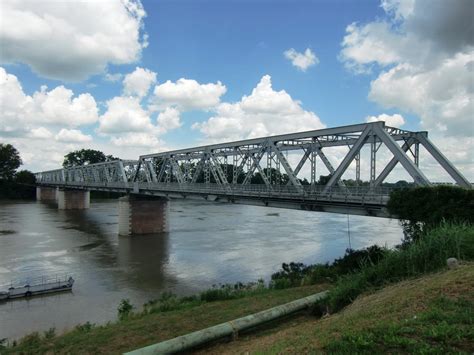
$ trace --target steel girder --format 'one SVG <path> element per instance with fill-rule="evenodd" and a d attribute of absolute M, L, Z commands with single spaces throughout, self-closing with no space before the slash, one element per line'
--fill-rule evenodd
<path fill-rule="evenodd" d="M 385 126 L 384 122 L 375 122 L 348 126 L 259 138 L 178 150 L 140 156 L 138 161 L 121 160 L 36 173 L 38 183 L 57 184 L 83 184 L 86 188 L 88 183 L 108 185 L 119 184 L 128 188 L 134 183 L 163 184 L 176 183 L 184 186 L 198 183 L 223 186 L 231 194 L 234 186 L 249 185 L 257 172 L 267 189 L 273 191 L 275 185 L 288 184 L 296 194 L 306 194 L 298 176 L 308 161 L 310 181 L 312 187 L 316 182 L 316 160 L 318 156 L 330 173 L 330 178 L 321 191 L 327 194 L 337 185 L 344 190 L 342 177 L 355 159 L 356 165 L 356 181 L 360 181 L 360 151 L 367 144 L 371 146 L 370 163 L 370 186 L 375 189 L 382 183 L 398 163 L 410 174 L 416 184 L 423 186 L 430 185 L 430 181 L 419 168 L 419 143 L 425 148 L 460 186 L 471 188 L 471 184 L 428 139 L 426 132 L 413 132 Z M 344 157 L 339 165 L 335 168 L 322 149 L 340 146 L 348 147 L 349 151 Z M 383 144 L 393 155 L 392 160 L 376 176 L 377 151 Z M 300 151 L 303 154 L 293 170 L 287 155 Z M 414 152 L 410 149 L 414 145 Z"/>

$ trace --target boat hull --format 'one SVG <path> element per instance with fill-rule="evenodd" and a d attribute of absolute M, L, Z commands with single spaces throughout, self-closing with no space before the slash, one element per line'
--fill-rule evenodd
<path fill-rule="evenodd" d="M 7 292 L 0 292 L 0 301 L 4 301 L 12 299 L 23 298 L 27 298 L 39 295 L 62 292 L 71 291 L 74 283 L 74 279 L 70 278 L 68 280 L 62 281 L 58 281 L 43 283 L 35 285 L 28 285 L 17 287 L 10 287 Z"/>

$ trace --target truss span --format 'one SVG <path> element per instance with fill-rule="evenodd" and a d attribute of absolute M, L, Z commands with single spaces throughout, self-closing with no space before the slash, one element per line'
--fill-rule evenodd
<path fill-rule="evenodd" d="M 382 183 L 398 164 L 411 176 L 415 185 L 426 186 L 431 184 L 419 165 L 420 144 L 459 185 L 466 188 L 472 188 L 470 183 L 428 138 L 427 132 L 414 132 L 386 126 L 382 121 L 311 131 L 280 135 L 143 155 L 137 160 L 119 160 L 64 169 L 36 173 L 37 184 L 85 189 L 127 192 L 151 195 L 190 198 L 194 197 L 269 206 L 372 215 L 383 215 L 390 190 L 382 187 Z M 382 145 L 391 155 L 391 159 L 377 175 L 377 154 Z M 355 186 L 346 186 L 341 177 L 355 164 Z M 329 173 L 326 181 L 317 180 L 317 164 L 318 160 Z M 337 159 L 328 155 L 329 148 L 344 147 L 346 153 Z M 370 150 L 369 164 L 361 164 L 361 149 L 368 146 Z M 367 186 L 361 186 L 361 168 L 368 170 L 369 182 Z M 301 180 L 301 173 L 304 168 L 308 179 Z M 297 161 L 287 157 L 296 153 Z M 337 166 L 330 163 L 338 160 Z"/>

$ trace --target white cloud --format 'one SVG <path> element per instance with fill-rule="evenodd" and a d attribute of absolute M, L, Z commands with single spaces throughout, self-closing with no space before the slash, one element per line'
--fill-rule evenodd
<path fill-rule="evenodd" d="M 93 97 L 88 93 L 84 93 L 74 97 L 73 91 L 62 86 L 58 86 L 52 90 L 48 91 L 46 86 L 42 86 L 40 91 L 37 91 L 31 96 L 25 94 L 20 83 L 15 75 L 9 74 L 0 66 L 0 110 L 2 118 L 0 122 L 0 132 L 11 132 L 28 130 L 30 126 L 38 124 L 61 125 L 73 127 L 95 123 L 98 118 L 98 111 L 96 103 Z"/>
<path fill-rule="evenodd" d="M 167 131 L 179 128 L 182 124 L 180 120 L 180 113 L 177 109 L 170 107 L 169 107 L 159 114 L 157 118 L 157 123 L 160 131 L 163 133 L 167 132 Z"/>
<path fill-rule="evenodd" d="M 133 133 L 128 133 L 123 136 L 117 137 L 112 137 L 111 141 L 114 145 L 118 146 L 131 147 L 145 147 L 148 149 L 156 149 L 161 143 L 155 135 L 148 133 L 135 133 L 131 132 Z"/>
<path fill-rule="evenodd" d="M 384 121 L 387 125 L 391 127 L 395 127 L 399 128 L 405 124 L 405 121 L 402 115 L 398 114 L 389 115 L 387 114 L 381 114 L 377 116 L 369 116 L 366 118 L 366 122 L 371 122 Z"/>
<path fill-rule="evenodd" d="M 430 136 L 454 164 L 471 177 L 474 168 L 472 152 L 474 148 L 472 137 L 474 133 L 473 115 L 474 111 L 474 28 L 472 24 L 472 0 L 449 1 L 433 0 L 382 0 L 382 7 L 386 12 L 386 19 L 378 19 L 366 24 L 352 24 L 347 27 L 340 54 L 340 58 L 346 66 L 359 72 L 375 71 L 375 78 L 371 83 L 368 98 L 384 108 L 390 108 L 417 115 L 420 119 L 421 128 L 430 131 Z"/>
<path fill-rule="evenodd" d="M 55 137 L 56 140 L 61 142 L 78 143 L 88 142 L 92 141 L 92 136 L 83 134 L 80 130 L 70 129 L 71 130 L 62 128 L 59 132 Z"/>
<path fill-rule="evenodd" d="M 116 82 L 122 79 L 123 75 L 124 74 L 119 73 L 115 73 L 113 74 L 109 73 L 105 73 L 104 78 L 105 81 L 114 82 Z"/>
<path fill-rule="evenodd" d="M 309 48 L 306 49 L 304 53 L 297 52 L 295 49 L 291 48 L 291 49 L 285 51 L 284 54 L 285 58 L 291 61 L 293 66 L 297 67 L 300 70 L 304 72 L 311 66 L 318 64 L 319 60 L 313 51 Z"/>
<path fill-rule="evenodd" d="M 199 129 L 211 141 L 222 141 L 264 136 L 284 133 L 317 129 L 325 127 L 321 122 L 318 116 L 312 112 L 303 110 L 300 102 L 292 99 L 290 95 L 284 90 L 278 91 L 273 90 L 270 75 L 265 75 L 253 90 L 251 95 L 242 97 L 241 101 L 234 103 L 222 103 L 215 110 L 217 114 L 205 122 L 193 124 L 193 129 Z"/>
<path fill-rule="evenodd" d="M 375 64 L 382 69 L 371 83 L 368 98 L 386 108 L 394 108 L 419 115 L 422 128 L 449 135 L 473 135 L 472 118 L 474 110 L 474 85 L 472 80 L 474 69 L 474 31 L 469 14 L 472 9 L 472 2 L 463 0 L 453 2 L 417 0 L 385 0 L 381 3 L 388 16 L 385 21 L 378 20 L 364 25 L 353 24 L 348 27 L 342 44 L 341 59 L 350 67 L 368 71 Z M 437 30 L 439 35 L 434 35 Z"/>
<path fill-rule="evenodd" d="M 146 14 L 139 0 L 79 1 L 72 2 L 13 0 L 3 0 L 2 4 L 0 34 L 1 47 L 0 62 L 7 63 L 23 63 L 29 65 L 36 73 L 47 78 L 76 81 L 101 72 L 105 69 L 108 63 L 119 64 L 131 63 L 138 60 L 142 50 L 147 44 L 146 38 L 141 38 L 141 30 Z"/>
<path fill-rule="evenodd" d="M 226 87 L 219 81 L 216 83 L 201 84 L 194 80 L 182 78 L 175 82 L 167 81 L 160 85 L 155 86 L 154 93 L 157 104 L 164 107 L 168 106 L 175 105 L 182 110 L 207 109 L 214 107 L 219 104 L 221 96 L 226 93 Z"/>
<path fill-rule="evenodd" d="M 156 73 L 146 69 L 140 67 L 136 67 L 135 71 L 131 73 L 126 75 L 123 81 L 124 89 L 124 94 L 126 95 L 142 97 L 146 96 L 150 88 L 150 86 L 156 82 Z"/>
<path fill-rule="evenodd" d="M 474 73 L 474 50 L 470 54 L 460 53 L 450 58 L 431 70 L 421 70 L 408 64 L 400 64 L 388 71 L 384 71 L 371 84 L 369 99 L 378 103 L 385 108 L 399 108 L 419 115 L 423 127 L 432 130 L 445 133 L 449 135 L 457 135 L 472 136 L 474 132 L 473 122 L 474 106 L 474 86 L 472 78 Z"/>
<path fill-rule="evenodd" d="M 39 128 L 34 128 L 29 132 L 28 136 L 32 138 L 43 139 L 49 139 L 53 137 L 53 135 L 51 132 L 51 131 L 44 127 L 37 127 Z"/>
<path fill-rule="evenodd" d="M 148 113 L 142 107 L 138 98 L 134 97 L 115 97 L 107 102 L 107 110 L 104 114 L 100 116 L 98 132 L 108 134 L 128 132 L 144 132 L 155 129 L 152 124 Z"/>

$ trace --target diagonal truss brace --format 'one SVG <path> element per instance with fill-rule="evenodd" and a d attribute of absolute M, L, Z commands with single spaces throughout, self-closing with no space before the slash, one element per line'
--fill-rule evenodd
<path fill-rule="evenodd" d="M 468 188 L 472 187 L 471 183 L 463 176 L 445 156 L 436 148 L 428 138 L 426 133 L 419 132 L 416 136 L 417 139 L 423 146 L 433 157 L 445 170 L 460 186 Z"/>
<path fill-rule="evenodd" d="M 366 127 L 352 147 L 348 153 L 335 171 L 332 175 L 322 192 L 323 194 L 328 192 L 339 180 L 343 174 L 349 166 L 367 140 L 369 134 L 372 130 L 370 126 L 366 126 Z"/>
<path fill-rule="evenodd" d="M 402 165 L 405 169 L 412 177 L 417 185 L 425 186 L 429 186 L 431 184 L 427 178 L 415 164 L 411 161 L 403 150 L 395 141 L 382 127 L 378 125 L 374 125 L 372 129 L 374 133 L 387 147 L 391 151 L 394 156 Z"/>

